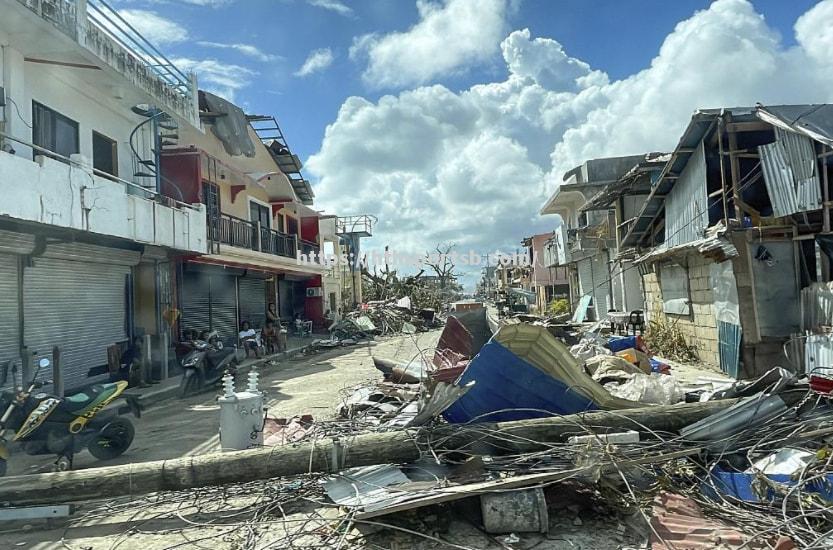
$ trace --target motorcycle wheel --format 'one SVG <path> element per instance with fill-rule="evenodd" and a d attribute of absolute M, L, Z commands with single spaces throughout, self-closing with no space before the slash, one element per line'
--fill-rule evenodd
<path fill-rule="evenodd" d="M 199 373 L 193 370 L 190 370 L 183 373 L 180 383 L 179 392 L 181 398 L 187 397 L 198 392 L 202 386 Z"/>
<path fill-rule="evenodd" d="M 4 477 L 6 475 L 7 469 L 7 460 L 5 459 L 0 458 L 0 477 Z"/>
<path fill-rule="evenodd" d="M 109 460 L 117 457 L 124 453 L 130 446 L 133 440 L 135 433 L 134 425 L 126 418 L 116 418 L 101 430 L 101 432 L 95 436 L 89 444 L 88 449 L 93 456 L 100 460 Z"/>

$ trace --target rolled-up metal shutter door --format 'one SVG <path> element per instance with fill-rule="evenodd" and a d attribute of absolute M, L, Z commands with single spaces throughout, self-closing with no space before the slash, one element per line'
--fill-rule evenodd
<path fill-rule="evenodd" d="M 126 285 L 131 266 L 43 257 L 33 259 L 33 266 L 24 268 L 24 341 L 30 351 L 38 353 L 34 358 L 51 357 L 53 345 L 60 347 L 65 389 L 69 389 L 108 379 L 107 372 L 91 377 L 87 376 L 90 369 L 107 365 L 107 348 L 114 343 L 126 340 Z M 44 377 L 50 377 L 52 372 L 40 373 Z"/>
<path fill-rule="evenodd" d="M 241 276 L 238 280 L 238 299 L 239 297 L 240 322 L 249 321 L 252 327 L 256 329 L 263 326 L 266 318 L 265 314 L 266 310 L 266 281 L 262 279 L 255 279 Z"/>
<path fill-rule="evenodd" d="M 18 283 L 18 256 L 10 254 L 0 254 L 0 365 L 10 361 L 20 364 L 19 349 L 20 344 L 19 339 Z M 11 386 L 12 378 L 10 373 L 6 385 Z"/>
<path fill-rule="evenodd" d="M 591 263 L 591 259 L 587 258 L 576 262 L 579 285 L 579 297 L 590 294 L 592 296 L 594 295 L 593 290 L 593 275 Z M 593 312 L 595 309 L 595 299 L 588 311 L 588 320 L 595 319 Z"/>
<path fill-rule="evenodd" d="M 222 276 L 212 275 L 210 281 L 211 315 L 211 329 L 217 331 L 222 339 L 227 343 L 231 343 L 236 340 L 238 332 L 237 307 L 237 278 L 233 276 Z"/>
<path fill-rule="evenodd" d="M 199 272 L 187 272 L 183 274 L 182 295 L 182 311 L 181 326 L 182 330 L 193 330 L 199 333 L 210 328 L 210 276 Z"/>

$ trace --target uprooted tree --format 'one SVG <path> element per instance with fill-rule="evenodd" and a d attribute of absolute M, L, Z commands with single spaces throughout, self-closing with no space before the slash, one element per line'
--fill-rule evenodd
<path fill-rule="evenodd" d="M 451 255 L 454 245 L 446 245 L 438 244 L 435 248 L 435 252 L 426 253 L 421 262 L 422 268 L 415 275 L 400 276 L 396 269 L 392 269 L 390 265 L 374 266 L 372 271 L 363 267 L 362 290 L 365 301 L 388 300 L 397 299 L 407 296 L 411 298 L 412 307 L 416 309 L 429 308 L 439 310 L 443 304 L 453 300 L 459 295 L 460 287 L 457 283 L 458 274 L 455 270 L 455 264 Z M 426 271 L 433 272 L 433 275 L 425 275 Z M 386 253 L 389 247 L 385 247 Z"/>

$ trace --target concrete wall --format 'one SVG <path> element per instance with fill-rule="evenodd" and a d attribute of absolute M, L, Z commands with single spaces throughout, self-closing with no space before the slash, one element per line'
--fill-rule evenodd
<path fill-rule="evenodd" d="M 128 194 L 125 184 L 93 175 L 89 169 L 63 163 L 44 157 L 38 157 L 36 161 L 0 151 L 0 215 L 26 221 L 91 232 L 175 249 L 201 253 L 207 252 L 205 206 L 197 205 L 193 208 L 171 208 L 135 194 Z"/>
<path fill-rule="evenodd" d="M 691 310 L 691 315 L 676 315 L 664 313 L 661 289 L 656 270 L 643 275 L 643 285 L 646 303 L 646 315 L 649 320 L 662 320 L 675 323 L 685 337 L 687 343 L 695 347 L 698 358 L 703 362 L 715 367 L 719 365 L 718 338 L 716 321 L 713 308 L 714 300 L 710 278 L 710 261 L 698 255 L 689 255 L 687 259 Z"/>

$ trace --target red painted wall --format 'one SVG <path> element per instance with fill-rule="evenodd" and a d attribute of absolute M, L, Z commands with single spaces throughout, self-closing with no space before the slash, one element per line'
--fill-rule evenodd
<path fill-rule="evenodd" d="M 317 242 L 319 232 L 318 217 L 303 217 L 301 220 L 301 239 L 312 242 Z"/>
<path fill-rule="evenodd" d="M 307 296 L 305 299 L 305 317 L 313 322 L 315 327 L 322 327 L 324 323 L 323 300 L 323 296 L 311 297 Z M 306 281 L 305 288 L 322 287 L 322 279 L 320 275 L 312 278 Z"/>
<path fill-rule="evenodd" d="M 184 150 L 161 154 L 161 172 L 162 176 L 161 189 L 162 194 L 177 200 L 188 203 L 201 203 L 201 163 L 199 151 L 184 151 Z"/>

